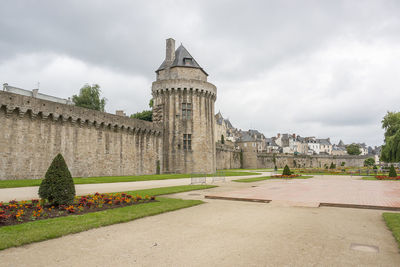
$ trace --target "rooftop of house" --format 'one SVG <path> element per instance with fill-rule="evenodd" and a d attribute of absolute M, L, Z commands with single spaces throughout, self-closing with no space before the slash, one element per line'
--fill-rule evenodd
<path fill-rule="evenodd" d="M 317 139 L 317 142 L 323 145 L 331 145 L 330 138 L 325 138 L 327 139 Z"/>
<path fill-rule="evenodd" d="M 64 104 L 74 105 L 74 103 L 69 99 L 65 99 L 48 95 L 40 93 L 39 94 L 39 89 L 28 90 L 16 87 L 10 86 L 6 83 L 4 84 L 3 85 L 3 89 L 4 91 L 17 94 L 36 98 L 40 99 L 59 103 Z"/>

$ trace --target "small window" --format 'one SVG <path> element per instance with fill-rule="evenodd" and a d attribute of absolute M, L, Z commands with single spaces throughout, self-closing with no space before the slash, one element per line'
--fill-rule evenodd
<path fill-rule="evenodd" d="M 184 61 L 184 65 L 191 65 L 192 63 L 192 59 L 190 58 L 185 58 L 183 59 Z"/>
<path fill-rule="evenodd" d="M 190 103 L 182 103 L 182 119 L 187 120 L 191 119 L 192 111 L 192 104 Z"/>
<path fill-rule="evenodd" d="M 191 134 L 183 134 L 183 149 L 185 150 L 189 150 L 193 149 L 191 147 Z"/>

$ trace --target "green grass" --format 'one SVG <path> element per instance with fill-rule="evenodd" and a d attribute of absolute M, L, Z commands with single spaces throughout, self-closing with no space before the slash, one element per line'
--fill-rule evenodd
<path fill-rule="evenodd" d="M 51 239 L 100 227 L 134 220 L 143 217 L 155 215 L 166 212 L 202 204 L 203 202 L 199 200 L 187 200 L 157 197 L 158 202 L 154 202 L 146 204 L 135 205 L 79 215 L 71 215 L 71 216 L 35 221 L 16 225 L 0 227 L 0 250 L 8 248 L 45 240 Z M 131 194 L 150 195 L 159 195 L 176 193 L 180 192 L 210 188 L 215 186 L 190 185 L 192 186 L 179 186 L 132 191 L 126 192 Z"/>
<path fill-rule="evenodd" d="M 379 180 L 377 179 L 373 176 L 366 176 L 361 178 L 363 179 L 361 180 Z"/>
<path fill-rule="evenodd" d="M 75 184 L 90 184 L 105 183 L 128 182 L 144 181 L 153 180 L 180 179 L 185 178 L 190 178 L 192 174 L 160 174 L 158 175 L 151 175 L 129 176 L 113 176 L 97 177 L 77 178 L 73 178 Z M 42 179 L 24 179 L 22 180 L 0 180 L 0 188 L 14 188 L 19 187 L 40 186 Z M 229 171 L 224 171 L 225 176 L 233 176 L 256 175 L 260 173 L 249 172 Z"/>
<path fill-rule="evenodd" d="M 272 168 L 263 168 L 259 169 L 228 169 L 223 171 L 243 171 L 241 172 L 246 171 L 274 171 L 274 169 Z M 283 169 L 279 169 L 277 170 L 281 170 Z"/>
<path fill-rule="evenodd" d="M 389 229 L 391 230 L 394 237 L 400 249 L 400 213 L 389 213 L 385 212 L 384 214 L 383 212 L 383 217 Z"/>
<path fill-rule="evenodd" d="M 291 178 L 279 178 L 271 176 L 263 176 L 265 177 L 261 177 L 249 178 L 233 180 L 235 182 L 244 182 L 246 183 L 251 182 L 255 182 L 264 180 L 277 179 L 285 180 L 298 179 L 306 179 L 314 177 L 312 176 L 302 176 Z"/>

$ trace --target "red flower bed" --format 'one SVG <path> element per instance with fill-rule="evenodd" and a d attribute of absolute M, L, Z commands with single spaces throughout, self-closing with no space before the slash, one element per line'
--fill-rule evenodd
<path fill-rule="evenodd" d="M 301 176 L 302 175 L 295 174 L 291 174 L 293 175 L 274 175 L 271 177 L 278 178 L 293 178 Z"/>
<path fill-rule="evenodd" d="M 6 204 L 0 202 L 0 226 L 11 225 L 35 220 L 66 216 L 73 214 L 81 214 L 115 208 L 157 201 L 154 196 L 147 196 L 143 197 L 138 195 L 134 196 L 124 193 L 108 194 L 104 194 L 94 193 L 96 194 L 76 197 L 71 205 L 61 205 L 57 207 L 48 205 L 42 203 L 37 199 L 32 199 L 31 202 L 25 201 L 17 201 L 13 200 Z"/>
<path fill-rule="evenodd" d="M 376 179 L 381 180 L 400 180 L 400 176 L 395 177 L 383 176 L 375 176 Z"/>

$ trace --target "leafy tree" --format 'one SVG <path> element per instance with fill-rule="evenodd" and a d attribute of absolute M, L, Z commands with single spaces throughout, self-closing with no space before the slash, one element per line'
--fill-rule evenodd
<path fill-rule="evenodd" d="M 105 108 L 106 100 L 105 98 L 100 98 L 101 90 L 100 91 L 100 86 L 98 84 L 88 85 L 90 84 L 85 84 L 80 90 L 80 91 L 79 95 L 74 95 L 73 94 L 72 99 L 76 106 L 82 107 L 95 110 L 102 111 L 104 112 Z"/>
<path fill-rule="evenodd" d="M 335 164 L 332 162 L 331 161 L 330 169 L 335 169 L 336 168 L 336 164 Z"/>
<path fill-rule="evenodd" d="M 288 166 L 289 165 L 285 165 L 285 167 L 284 167 L 282 175 L 291 175 L 291 172 Z"/>
<path fill-rule="evenodd" d="M 342 167 L 345 166 L 345 162 L 341 162 L 341 165 Z"/>
<path fill-rule="evenodd" d="M 400 112 L 388 112 L 385 116 L 382 121 L 382 127 L 385 131 L 384 138 L 385 143 L 382 147 L 381 156 L 381 160 L 388 162 L 400 162 Z"/>
<path fill-rule="evenodd" d="M 365 159 L 364 164 L 364 166 L 368 167 L 373 166 L 374 166 L 375 162 L 375 159 L 370 157 L 370 158 Z"/>
<path fill-rule="evenodd" d="M 145 111 L 135 113 L 130 116 L 132 118 L 148 121 L 152 122 L 152 111 L 150 110 L 143 110 Z"/>
<path fill-rule="evenodd" d="M 224 139 L 224 135 L 221 135 L 221 144 L 224 144 L 225 143 Z"/>
<path fill-rule="evenodd" d="M 148 121 L 152 122 L 152 110 L 143 110 L 142 112 L 138 112 L 129 116 L 132 118 Z M 152 108 L 154 103 L 152 98 L 149 102 L 149 107 Z"/>
<path fill-rule="evenodd" d="M 71 174 L 68 169 L 67 165 L 62 155 L 58 154 L 53 160 L 45 175 L 45 178 L 42 182 L 39 188 L 39 196 L 43 199 L 47 199 L 50 204 L 55 205 L 63 205 L 72 203 L 75 195 L 75 188 L 73 180 Z"/>
<path fill-rule="evenodd" d="M 360 146 L 356 144 L 351 144 L 346 147 L 347 154 L 348 153 L 350 155 L 360 155 L 361 153 Z"/>
<path fill-rule="evenodd" d="M 389 172 L 389 177 L 397 177 L 397 174 L 395 169 L 393 165 L 391 165 Z"/>

